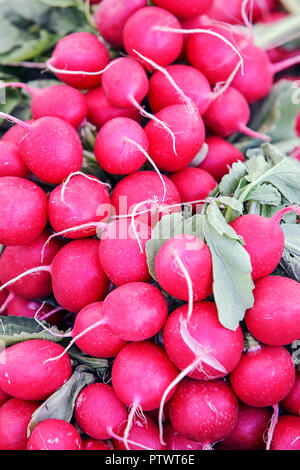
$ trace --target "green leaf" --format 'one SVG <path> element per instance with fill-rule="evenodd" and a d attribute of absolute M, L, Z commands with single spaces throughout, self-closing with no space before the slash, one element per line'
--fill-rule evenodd
<path fill-rule="evenodd" d="M 182 224 L 177 224 L 179 225 L 175 228 L 174 235 L 181 234 L 192 235 L 204 240 L 203 224 L 204 220 L 204 216 L 200 214 L 196 214 L 194 215 L 184 220 L 183 220 Z"/>
<path fill-rule="evenodd" d="M 216 199 L 216 203 L 225 206 L 229 207 L 240 214 L 240 216 L 243 212 L 243 204 L 235 198 L 226 196 L 221 196 Z"/>
<path fill-rule="evenodd" d="M 80 1 L 78 0 L 35 0 L 39 3 L 50 6 L 51 7 L 59 7 L 61 8 L 74 7 L 78 8 L 80 5 Z"/>
<path fill-rule="evenodd" d="M 34 37 L 30 37 L 27 35 L 25 35 L 21 45 L 4 54 L 0 54 L 0 62 L 4 65 L 17 62 L 26 61 L 34 58 L 40 55 L 51 48 L 54 43 L 54 36 L 45 30 L 40 30 L 38 34 Z"/>
<path fill-rule="evenodd" d="M 249 255 L 242 245 L 242 240 L 226 222 L 220 211 L 215 203 L 211 203 L 207 210 L 204 223 L 204 232 L 206 241 L 212 254 L 213 270 L 213 292 L 218 311 L 219 320 L 224 327 L 234 331 L 238 328 L 239 322 L 243 320 L 246 310 L 253 306 L 254 300 L 252 292 L 254 285 L 251 276 L 252 269 Z"/>
<path fill-rule="evenodd" d="M 97 379 L 92 370 L 85 366 L 78 366 L 76 369 L 70 379 L 58 390 L 45 401 L 33 414 L 27 429 L 27 436 L 28 438 L 36 425 L 42 421 L 49 419 L 59 419 L 70 422 L 72 418 L 76 400 L 79 394 L 83 388 L 90 384 L 95 383 Z"/>
<path fill-rule="evenodd" d="M 78 347 L 74 345 L 68 351 L 69 356 L 75 360 L 80 364 L 88 366 L 94 369 L 104 369 L 108 367 L 109 363 L 107 359 L 95 357 L 90 356 L 82 352 Z"/>
<path fill-rule="evenodd" d="M 232 167 L 229 172 L 229 173 L 224 176 L 223 177 L 220 183 L 219 187 L 220 191 L 223 196 L 229 196 L 234 193 L 234 192 L 238 186 L 240 181 L 242 177 L 246 175 L 247 171 L 247 167 L 246 167 L 245 163 L 244 163 L 240 161 L 236 161 L 238 162 L 233 163 Z"/>
<path fill-rule="evenodd" d="M 285 238 L 284 251 L 281 259 L 280 264 L 288 276 L 300 282 L 300 224 L 282 224 L 281 227 L 284 233 Z"/>
<path fill-rule="evenodd" d="M 255 188 L 249 193 L 245 200 L 245 201 L 249 201 L 251 200 L 259 202 L 261 204 L 265 204 L 269 205 L 276 206 L 278 207 L 281 203 L 281 195 L 277 189 L 273 186 L 270 184 L 263 184 L 260 186 Z"/>

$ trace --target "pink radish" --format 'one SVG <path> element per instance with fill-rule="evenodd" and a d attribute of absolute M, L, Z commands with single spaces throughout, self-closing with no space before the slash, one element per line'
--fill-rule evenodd
<path fill-rule="evenodd" d="M 208 146 L 208 151 L 204 160 L 199 166 L 199 168 L 204 170 L 211 174 L 217 181 L 220 181 L 224 175 L 228 173 L 233 163 L 237 161 L 243 161 L 245 160 L 242 152 L 229 142 L 224 139 L 214 136 L 210 136 L 206 138 L 206 143 Z"/>
<path fill-rule="evenodd" d="M 271 445 L 271 450 L 300 450 L 300 417 L 296 416 L 285 415 L 280 417 L 274 431 L 273 437 Z"/>
<path fill-rule="evenodd" d="M 165 435 L 166 445 L 166 449 L 174 451 L 175 450 L 202 450 L 202 444 L 199 442 L 192 440 L 188 439 L 185 437 L 181 435 L 173 429 L 171 425 L 168 425 L 166 429 Z"/>
<path fill-rule="evenodd" d="M 23 138 L 26 134 L 26 131 L 22 125 L 18 124 L 16 124 L 9 128 L 2 137 L 1 141 L 5 142 L 9 142 L 19 146 Z M 25 124 L 31 124 L 35 121 L 32 119 L 25 121 Z"/>
<path fill-rule="evenodd" d="M 113 447 L 110 441 L 105 441 L 95 440 L 90 438 L 83 440 L 83 445 L 82 450 L 89 451 L 101 450 L 110 451 L 108 450 L 113 450 Z"/>
<path fill-rule="evenodd" d="M 38 301 L 30 300 L 20 297 L 13 295 L 13 297 L 9 303 L 7 309 L 7 316 L 24 316 L 30 318 L 34 318 L 37 312 L 38 312 L 39 319 L 43 319 L 48 323 L 52 325 L 58 325 L 61 323 L 62 319 L 61 307 L 56 307 L 56 308 L 49 304 Z"/>
<path fill-rule="evenodd" d="M 294 414 L 300 416 L 300 371 L 298 370 L 297 370 L 295 383 L 294 386 L 290 392 L 284 399 L 281 403 L 282 407 L 287 411 L 292 414 Z"/>
<path fill-rule="evenodd" d="M 13 398 L 0 407 L 0 450 L 26 450 L 27 440 L 27 428 L 33 413 L 41 404 L 37 402 L 27 401 Z"/>
<path fill-rule="evenodd" d="M 29 243 L 41 234 L 45 227 L 47 220 L 47 207 L 48 203 L 46 194 L 41 188 L 34 183 L 19 177 L 7 176 L 0 178 L 0 218 L 1 222 L 0 231 L 0 244 L 7 245 L 19 245 Z"/>
<path fill-rule="evenodd" d="M 208 350 L 215 359 L 221 363 L 228 373 L 232 371 L 238 363 L 242 355 L 243 347 L 243 336 L 240 326 L 236 331 L 232 331 L 225 328 L 219 323 L 217 308 L 213 302 L 198 302 L 193 305 L 193 311 L 188 323 L 187 328 L 192 340 Z M 193 348 L 182 334 L 182 321 L 187 318 L 188 310 L 188 306 L 184 305 L 174 310 L 168 318 L 163 330 L 164 346 L 167 354 L 172 361 L 180 370 L 184 369 L 195 360 L 196 354 Z M 203 360 L 199 365 L 197 369 L 187 375 L 195 379 L 210 380 L 222 377 L 227 374 L 215 369 L 206 363 L 204 354 Z"/>
<path fill-rule="evenodd" d="M 206 13 L 214 19 L 221 22 L 234 23 L 239 24 L 242 20 L 242 6 L 243 0 L 228 0 L 225 10 L 223 0 L 214 0 L 211 9 Z M 261 18 L 263 16 L 268 16 L 273 8 L 274 9 L 277 3 L 277 0 L 255 0 L 253 4 L 253 10 L 251 4 L 251 9 L 254 20 Z"/>
<path fill-rule="evenodd" d="M 11 396 L 6 393 L 2 390 L 0 388 L 0 407 L 5 403 L 11 398 L 12 398 Z"/>
<path fill-rule="evenodd" d="M 209 449 L 212 443 L 223 439 L 231 433 L 236 425 L 238 418 L 238 401 L 231 389 L 229 384 L 223 381 L 215 381 L 207 382 L 197 381 L 190 379 L 184 379 L 178 386 L 176 391 L 170 402 L 169 410 L 171 423 L 174 429 L 180 434 L 189 439 L 195 440 L 202 443 L 204 449 Z"/>
<path fill-rule="evenodd" d="M 45 340 L 39 340 L 35 339 L 18 343 L 2 351 L 0 355 L 0 386 L 2 390 L 16 398 L 23 400 L 43 400 L 47 398 L 66 382 L 70 378 L 72 370 L 69 356 L 65 355 L 60 359 L 54 363 L 51 362 L 45 363 L 46 360 L 60 353 L 64 350 L 61 345 Z"/>
<path fill-rule="evenodd" d="M 7 176 L 26 177 L 28 174 L 28 170 L 24 162 L 21 157 L 19 147 L 11 142 L 0 140 L 0 177 Z"/>
<path fill-rule="evenodd" d="M 165 446 L 160 443 L 159 436 L 159 430 L 157 425 L 154 420 L 148 417 L 143 418 L 136 418 L 130 430 L 127 438 L 135 444 L 129 444 L 129 450 L 145 450 L 146 448 L 150 450 L 165 450 Z M 113 444 L 116 450 L 126 450 L 126 446 L 124 444 L 123 439 L 121 440 L 113 439 Z M 121 439 L 125 430 L 125 426 L 124 428 L 120 433 Z M 142 446 L 138 445 L 141 444 Z"/>
<path fill-rule="evenodd" d="M 196 16 L 201 14 L 206 13 L 213 3 L 213 0 L 194 0 L 190 1 L 184 0 L 180 2 L 176 0 L 154 0 L 153 3 L 157 6 L 165 9 L 169 11 L 179 18 L 192 18 Z"/>
<path fill-rule="evenodd" d="M 37 425 L 33 430 L 28 440 L 27 446 L 26 450 L 82 450 L 82 443 L 80 435 L 74 426 L 64 420 L 58 419 L 47 419 L 37 424 Z"/>

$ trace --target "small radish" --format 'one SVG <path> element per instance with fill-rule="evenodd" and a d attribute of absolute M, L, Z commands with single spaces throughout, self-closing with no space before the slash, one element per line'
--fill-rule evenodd
<path fill-rule="evenodd" d="M 48 203 L 46 194 L 41 188 L 34 183 L 23 178 L 10 176 L 0 177 L 0 218 L 1 222 L 0 231 L 0 244 L 7 245 L 20 245 L 30 242 L 40 235 L 44 229 L 47 221 L 47 207 Z"/>
<path fill-rule="evenodd" d="M 287 411 L 292 414 L 294 414 L 300 416 L 300 371 L 298 370 L 296 374 L 296 378 L 294 386 L 290 392 L 284 399 L 281 403 L 281 406 Z"/>
<path fill-rule="evenodd" d="M 219 361 L 226 370 L 227 374 L 216 369 L 206 363 L 204 354 L 203 360 L 197 369 L 187 375 L 195 379 L 210 380 L 223 377 L 233 370 L 237 365 L 242 355 L 244 342 L 242 331 L 240 327 L 235 331 L 228 330 L 221 325 L 218 319 L 218 314 L 216 306 L 213 302 L 198 302 L 193 305 L 193 312 L 188 322 L 187 327 L 192 339 L 203 347 L 207 349 L 216 360 Z M 164 347 L 168 356 L 179 370 L 183 370 L 194 361 L 197 356 L 192 348 L 193 344 L 189 345 L 182 333 L 181 325 L 183 320 L 187 318 L 188 310 L 188 306 L 184 305 L 174 310 L 168 318 L 163 330 Z"/>
<path fill-rule="evenodd" d="M 207 298 L 212 292 L 212 263 L 211 254 L 206 244 L 197 237 L 189 235 L 175 235 L 168 240 L 160 249 L 155 260 L 155 272 L 158 281 L 162 288 L 171 295 L 181 300 L 189 301 L 189 290 L 186 279 L 182 273 L 181 262 L 191 278 L 193 294 L 193 300 L 198 301 Z"/>
<path fill-rule="evenodd" d="M 166 320 L 168 313 L 168 308 L 166 300 L 158 288 L 152 285 L 141 282 L 132 282 L 121 286 L 109 293 L 105 299 L 103 305 L 103 314 L 107 319 L 107 323 L 110 328 L 117 336 L 125 341 L 143 341 L 152 337 L 160 331 Z"/>
<path fill-rule="evenodd" d="M 106 230 L 102 233 L 101 241 L 99 247 L 99 257 L 100 263 L 106 275 L 115 285 L 119 286 L 130 282 L 141 281 L 146 281 L 150 280 L 150 276 L 145 251 L 145 246 L 151 235 L 151 230 L 148 225 L 136 224 L 136 228 L 139 227 L 138 240 L 134 232 L 131 220 L 121 219 L 109 223 Z M 142 247 L 142 253 L 140 249 L 140 243 Z"/>
<path fill-rule="evenodd" d="M 39 423 L 36 426 L 29 437 L 26 449 L 29 450 L 82 450 L 82 443 L 80 435 L 74 426 L 64 420 L 58 419 L 47 419 Z"/>
<path fill-rule="evenodd" d="M 26 177 L 28 174 L 28 170 L 24 162 L 21 157 L 19 147 L 13 143 L 0 140 L 0 177 L 7 176 Z"/>
<path fill-rule="evenodd" d="M 127 418 L 127 411 L 125 406 L 117 396 L 113 388 L 109 385 L 99 383 L 95 383 L 85 387 L 78 396 L 75 407 L 75 418 L 77 423 L 86 434 L 94 439 L 106 440 L 119 433 Z"/>
<path fill-rule="evenodd" d="M 202 200 L 206 199 L 211 191 L 217 186 L 217 182 L 211 174 L 204 170 L 199 168 L 193 167 L 187 167 L 182 170 L 171 174 L 169 176 L 171 180 L 175 185 L 180 195 L 182 202 L 186 202 Z M 197 207 L 199 208 L 203 207 L 203 204 L 194 204 L 192 208 L 196 211 Z"/>
<path fill-rule="evenodd" d="M 243 0 L 228 0 L 225 9 L 224 6 L 223 0 L 214 0 L 211 9 L 207 13 L 210 17 L 218 21 L 223 22 L 235 24 L 235 23 L 239 24 L 243 20 L 242 15 L 242 6 Z M 270 14 L 272 9 L 274 9 L 277 3 L 277 0 L 254 0 L 253 5 L 251 5 L 251 11 L 254 20 L 259 19 L 264 16 L 268 17 Z"/>
<path fill-rule="evenodd" d="M 300 284 L 295 280 L 280 276 L 269 276 L 257 281 L 253 292 L 254 296 L 254 306 L 247 310 L 245 317 L 246 326 L 250 332 L 256 339 L 265 344 L 273 346 L 281 346 L 289 344 L 300 338 Z"/>
<path fill-rule="evenodd" d="M 115 47 L 119 49 L 123 49 L 123 43 L 122 36 L 124 27 L 129 17 L 135 12 L 141 8 L 147 6 L 147 0 L 132 0 L 129 2 L 126 0 L 103 0 L 97 9 L 94 16 L 97 29 L 103 38 Z"/>
<path fill-rule="evenodd" d="M 220 380 L 208 382 L 197 381 L 190 379 L 184 379 L 178 386 L 176 391 L 170 402 L 169 410 L 171 423 L 174 429 L 180 434 L 189 439 L 195 440 L 202 443 L 204 449 L 210 449 L 212 444 L 227 437 L 235 428 L 238 418 L 238 401 L 231 389 L 229 384 Z"/>
<path fill-rule="evenodd" d="M 34 318 L 38 311 L 39 320 L 44 320 L 48 323 L 52 325 L 59 325 L 63 319 L 61 306 L 56 308 L 49 304 L 43 302 L 25 299 L 24 298 L 13 295 L 13 297 L 9 303 L 7 309 L 7 316 L 24 316 L 30 318 Z"/>
<path fill-rule="evenodd" d="M 183 42 L 182 36 L 168 32 L 163 32 L 159 31 L 159 27 L 167 26 L 177 29 L 181 27 L 179 22 L 175 16 L 169 12 L 161 8 L 151 6 L 149 7 L 141 8 L 129 17 L 123 30 L 123 42 L 126 52 L 130 55 L 135 56 L 135 50 L 139 52 L 148 58 L 163 66 L 168 65 L 175 61 L 181 53 Z M 146 68 L 149 66 L 145 64 Z"/>
<path fill-rule="evenodd" d="M 83 238 L 92 236 L 96 234 L 97 223 L 106 221 L 111 209 L 110 196 L 107 188 L 99 179 L 91 175 L 80 174 L 76 174 L 55 188 L 50 194 L 48 208 L 49 216 L 49 220 L 52 227 L 58 233 L 66 231 L 65 236 L 72 239 Z M 87 226 L 73 231 L 68 230 L 75 226 L 83 226 L 87 223 Z M 94 223 L 94 227 L 90 227 L 92 223 Z"/>
<path fill-rule="evenodd" d="M 233 432 L 221 443 L 235 450 L 265 450 L 265 445 L 264 438 L 269 425 L 269 422 L 271 418 L 271 411 L 267 408 L 254 408 L 241 403 L 239 409 L 238 420 Z"/>
<path fill-rule="evenodd" d="M 55 73 L 58 78 L 65 83 L 75 88 L 84 90 L 94 88 L 100 84 L 101 74 L 95 74 L 95 72 L 101 71 L 109 62 L 110 59 L 109 54 L 104 44 L 95 35 L 88 32 L 77 32 L 65 36 L 57 43 L 50 59 L 46 64 L 47 68 Z"/>
<path fill-rule="evenodd" d="M 131 144 L 130 140 L 136 142 L 147 154 L 149 151 L 149 144 L 147 136 L 143 128 L 135 121 L 126 117 L 117 117 L 104 124 L 97 136 L 95 144 L 95 156 L 100 166 L 107 172 L 116 175 L 124 175 L 135 172 L 140 169 L 146 160 L 145 154 L 136 146 Z"/>
<path fill-rule="evenodd" d="M 9 128 L 1 138 L 2 143 L 3 142 L 9 142 L 19 146 L 19 145 L 26 134 L 26 131 L 22 125 L 16 124 Z M 31 124 L 35 121 L 32 119 L 24 121 L 27 124 Z"/>
<path fill-rule="evenodd" d="M 12 398 L 11 396 L 6 393 L 2 390 L 0 388 L 0 407 L 5 403 L 11 398 Z"/>
<path fill-rule="evenodd" d="M 0 450 L 26 450 L 27 440 L 27 428 L 33 413 L 41 404 L 37 402 L 20 400 L 21 399 L 12 398 L 0 407 Z"/>
<path fill-rule="evenodd" d="M 165 432 L 166 448 L 168 450 L 190 450 L 188 451 L 195 450 L 202 450 L 202 444 L 199 442 L 192 440 L 188 439 L 185 437 L 181 435 L 174 430 L 171 425 L 168 425 L 168 426 Z"/>
<path fill-rule="evenodd" d="M 110 451 L 108 450 L 113 450 L 113 447 L 110 441 L 105 441 L 95 440 L 90 438 L 83 440 L 83 445 L 82 450 L 88 451 L 101 450 Z"/>
<path fill-rule="evenodd" d="M 157 6 L 165 9 L 169 11 L 179 18 L 192 18 L 196 16 L 201 14 L 206 13 L 213 3 L 213 0 L 195 0 L 189 1 L 185 0 L 178 2 L 178 0 L 154 0 L 153 3 Z"/>
<path fill-rule="evenodd" d="M 98 128 L 100 128 L 107 122 L 114 118 L 121 117 L 127 117 L 134 120 L 140 122 L 142 118 L 138 109 L 134 107 L 130 108 L 120 108 L 115 106 L 109 101 L 101 87 L 90 90 L 85 94 L 88 109 L 87 116 L 88 121 L 90 122 Z"/>
<path fill-rule="evenodd" d="M 275 428 L 271 445 L 271 450 L 300 450 L 300 417 L 296 416 L 284 415 L 286 416 L 280 416 L 277 424 Z"/>
<path fill-rule="evenodd" d="M 72 371 L 70 357 L 66 355 L 54 363 L 51 362 L 45 363 L 46 360 L 64 351 L 64 347 L 50 341 L 34 339 L 15 344 L 2 351 L 0 355 L 0 386 L 2 390 L 16 398 L 23 400 L 43 400 L 47 398 L 66 382 L 70 377 Z"/>
<path fill-rule="evenodd" d="M 127 438 L 135 444 L 129 444 L 129 450 L 165 450 L 165 446 L 160 443 L 159 436 L 159 430 L 157 425 L 154 420 L 148 417 L 143 418 L 136 418 L 130 430 Z M 126 450 L 126 446 L 124 444 L 123 439 L 121 440 L 113 439 L 113 445 L 116 450 Z M 120 437 L 122 438 L 125 430 L 125 425 L 124 428 L 120 433 Z"/>
<path fill-rule="evenodd" d="M 0 257 L 0 278 L 2 283 L 6 283 L 23 273 L 25 271 L 33 269 L 41 264 L 41 256 L 43 247 L 49 236 L 49 232 L 45 231 L 33 241 L 21 246 L 7 246 Z M 49 296 L 52 292 L 51 279 L 48 272 L 38 272 L 30 274 L 14 283 L 10 287 L 10 291 L 16 295 L 28 299 L 38 299 Z M 51 240 L 44 250 L 43 265 L 46 266 L 50 264 L 62 245 L 59 240 Z"/>

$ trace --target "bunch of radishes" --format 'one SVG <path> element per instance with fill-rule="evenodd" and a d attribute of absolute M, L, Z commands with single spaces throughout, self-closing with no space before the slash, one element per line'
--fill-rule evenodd
<path fill-rule="evenodd" d="M 288 57 L 281 63 L 272 63 L 267 53 L 254 44 L 249 19 L 269 20 L 277 1 L 226 1 L 226 12 L 221 0 L 154 0 L 149 7 L 146 0 L 102 0 L 94 16 L 101 38 L 89 32 L 72 33 L 60 40 L 44 67 L 64 83 L 39 89 L 11 81 L 4 86 L 19 86 L 32 95 L 30 122 L 23 122 L 1 112 L 1 116 L 15 123 L 0 141 L 0 243 L 6 246 L 0 257 L 0 315 L 32 317 L 53 336 L 53 341 L 40 339 L 22 340 L 0 352 L 0 450 L 110 450 L 117 449 L 140 450 L 271 449 L 300 450 L 300 377 L 287 346 L 300 338 L 300 284 L 283 276 L 271 276 L 284 251 L 284 236 L 279 222 L 290 209 L 300 214 L 299 208 L 287 207 L 270 219 L 254 214 L 242 215 L 231 222 L 230 227 L 242 238 L 251 261 L 255 303 L 246 313 L 244 326 L 232 331 L 221 325 L 212 295 L 214 277 L 212 255 L 206 243 L 194 235 L 176 234 L 163 244 L 155 259 L 156 283 L 150 276 L 145 247 L 155 226 L 164 214 L 181 213 L 185 203 L 200 209 L 234 162 L 245 160 L 243 154 L 225 138 L 239 132 L 267 141 L 269 137 L 248 129 L 250 105 L 268 96 L 276 73 L 298 62 L 300 56 Z M 72 365 L 68 350 L 75 344 L 87 356 L 112 359 L 111 384 L 97 381 L 84 387 L 77 396 L 72 424 L 56 417 L 43 420 L 27 433 L 33 413 L 72 376 Z M 95 159 L 103 174 L 116 183 L 113 188 L 96 176 L 85 171 L 83 134 L 88 121 L 98 132 L 94 144 Z M 64 327 L 71 313 L 76 317 L 71 332 L 59 332 L 48 324 Z M 71 337 L 71 341 L 63 346 L 54 341 Z M 110 46 L 121 52 L 111 60 Z"/>

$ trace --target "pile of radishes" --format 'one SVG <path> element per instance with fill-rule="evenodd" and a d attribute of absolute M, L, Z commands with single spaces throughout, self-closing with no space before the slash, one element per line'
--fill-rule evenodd
<path fill-rule="evenodd" d="M 244 323 L 234 331 L 222 326 L 213 297 L 214 269 L 211 251 L 203 239 L 189 234 L 174 234 L 160 247 L 155 259 L 155 280 L 148 269 L 146 246 L 157 223 L 167 214 L 181 213 L 188 203 L 194 214 L 203 211 L 217 185 L 235 162 L 245 161 L 243 153 L 226 138 L 238 132 L 267 142 L 270 138 L 249 128 L 250 106 L 269 95 L 276 73 L 299 62 L 299 55 L 273 63 L 269 54 L 254 44 L 250 21 L 277 21 L 277 1 L 153 0 L 150 7 L 145 0 L 100 0 L 94 17 L 99 35 L 88 32 L 71 33 L 59 41 L 45 65 L 62 83 L 40 89 L 10 81 L 5 86 L 22 88 L 31 95 L 31 120 L 26 122 L 0 112 L 0 116 L 15 123 L 0 140 L 0 244 L 5 246 L 0 257 L 0 315 L 11 317 L 30 317 L 54 338 L 20 340 L 0 352 L 0 450 L 270 450 L 300 450 L 300 375 L 293 360 L 290 345 L 300 339 L 300 283 L 274 273 L 284 251 L 284 234 L 279 223 L 288 210 L 300 215 L 299 207 L 286 207 L 270 218 L 246 213 L 230 222 L 230 228 L 243 240 L 252 265 L 254 305 L 246 311 Z M 74 343 L 83 356 L 110 359 L 106 377 L 84 386 L 76 398 L 72 419 L 49 418 L 27 428 L 35 411 L 71 378 L 74 362 L 69 353 Z M 101 179 L 85 170 L 85 153 L 94 155 L 94 163 L 107 178 Z M 83 135 L 87 125 L 97 130 L 93 151 L 86 152 Z"/>

